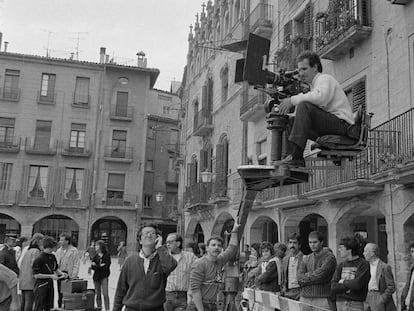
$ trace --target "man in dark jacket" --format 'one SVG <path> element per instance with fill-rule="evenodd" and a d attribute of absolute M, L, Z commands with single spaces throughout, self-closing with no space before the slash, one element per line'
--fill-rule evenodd
<path fill-rule="evenodd" d="M 401 297 L 401 310 L 404 311 L 414 311 L 414 263 L 410 268 L 408 275 L 406 284 L 403 290 Z M 414 243 L 411 243 L 409 249 L 412 261 L 414 261 Z"/>
<path fill-rule="evenodd" d="M 364 311 L 364 301 L 366 300 L 368 289 L 368 284 L 370 280 L 370 264 L 364 259 L 359 256 L 359 249 L 360 245 L 356 238 L 352 237 L 346 237 L 341 239 L 338 250 L 340 256 L 343 261 L 337 266 L 335 273 L 332 279 L 332 294 L 336 296 L 336 305 L 338 311 Z"/>
<path fill-rule="evenodd" d="M 4 248 L 0 251 L 0 264 L 4 265 L 13 271 L 18 275 L 19 275 L 19 269 L 17 264 L 16 257 L 14 249 L 14 247 L 16 244 L 16 238 L 12 237 L 8 236 L 10 237 L 6 237 L 5 241 L 4 245 L 5 244 Z"/>
<path fill-rule="evenodd" d="M 147 310 L 156 311 L 163 311 L 163 305 L 166 299 L 165 290 L 167 279 L 170 273 L 176 268 L 177 264 L 175 260 L 169 253 L 166 247 L 162 245 L 162 237 L 155 224 L 150 224 L 142 227 L 138 234 L 138 240 L 141 246 L 141 251 L 136 255 L 129 256 L 126 260 L 121 270 L 115 294 L 113 311 L 120 311 L 125 305 L 125 311 L 143 311 Z"/>
<path fill-rule="evenodd" d="M 368 286 L 368 292 L 366 300 L 366 306 L 369 306 L 371 311 L 396 311 L 396 307 L 392 295 L 395 291 L 395 285 L 391 267 L 379 259 L 379 249 L 377 245 L 369 242 L 364 249 L 364 258 L 370 262 L 370 273 L 371 277 Z"/>
<path fill-rule="evenodd" d="M 285 297 L 296 300 L 299 300 L 300 296 L 300 287 L 297 279 L 298 271 L 303 259 L 303 254 L 300 250 L 300 236 L 294 232 L 289 234 L 288 241 L 288 246 L 289 252 L 283 259 L 283 268 L 282 289 L 282 293 Z"/>

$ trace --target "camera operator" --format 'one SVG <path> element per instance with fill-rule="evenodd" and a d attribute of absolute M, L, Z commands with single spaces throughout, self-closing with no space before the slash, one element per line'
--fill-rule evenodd
<path fill-rule="evenodd" d="M 298 65 L 299 79 L 311 85 L 311 90 L 305 94 L 301 93 L 282 100 L 278 108 L 281 114 L 287 114 L 295 108 L 295 117 L 289 138 L 288 156 L 284 160 L 285 163 L 293 166 L 305 166 L 305 162 L 303 156 L 303 152 L 306 145 L 307 139 L 314 140 L 320 136 L 331 134 L 336 135 L 347 136 L 348 128 L 354 124 L 354 119 L 351 106 L 345 94 L 340 85 L 332 76 L 322 73 L 322 65 L 319 57 L 316 53 L 309 51 L 305 51 L 297 57 Z"/>

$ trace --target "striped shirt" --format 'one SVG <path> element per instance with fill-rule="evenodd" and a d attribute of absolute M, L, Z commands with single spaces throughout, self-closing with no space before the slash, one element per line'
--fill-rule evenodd
<path fill-rule="evenodd" d="M 177 262 L 177 266 L 175 270 L 171 272 L 168 277 L 165 291 L 183 291 L 187 292 L 189 289 L 190 270 L 192 265 L 197 258 L 192 252 L 181 251 L 181 253 L 176 255 L 175 254 L 171 254 Z"/>

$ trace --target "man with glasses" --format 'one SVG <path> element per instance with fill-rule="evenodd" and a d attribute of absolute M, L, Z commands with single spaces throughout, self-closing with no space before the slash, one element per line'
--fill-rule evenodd
<path fill-rule="evenodd" d="M 167 249 L 171 255 L 177 262 L 177 267 L 169 276 L 167 280 L 166 291 L 166 301 L 164 305 L 164 310 L 167 311 L 174 311 L 172 310 L 182 311 L 186 310 L 187 304 L 191 299 L 191 295 L 189 291 L 189 282 L 191 266 L 197 258 L 192 252 L 183 251 L 183 238 L 177 233 L 171 233 L 167 236 L 166 243 Z"/>
<path fill-rule="evenodd" d="M 167 248 L 162 245 L 162 239 L 161 232 L 159 232 L 156 224 L 149 224 L 144 226 L 139 230 L 137 239 L 141 247 L 139 254 L 129 256 L 126 260 L 121 270 L 115 294 L 113 311 L 120 311 L 125 305 L 125 311 L 144 311 L 148 310 L 157 311 L 163 311 L 163 305 L 165 301 L 165 292 L 166 282 L 169 275 L 177 266 L 177 262 L 168 252 Z"/>

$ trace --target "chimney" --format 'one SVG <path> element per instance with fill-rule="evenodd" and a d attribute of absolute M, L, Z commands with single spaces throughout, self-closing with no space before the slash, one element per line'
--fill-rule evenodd
<path fill-rule="evenodd" d="M 105 57 L 106 49 L 105 47 L 101 47 L 100 50 L 100 63 L 104 63 L 105 61 Z"/>
<path fill-rule="evenodd" d="M 5 41 L 4 44 L 4 52 L 7 52 L 7 50 L 9 42 Z"/>
<path fill-rule="evenodd" d="M 137 66 L 140 67 L 146 68 L 147 66 L 147 58 L 145 58 L 145 53 L 142 51 L 141 51 L 136 54 L 138 58 L 137 61 Z"/>

